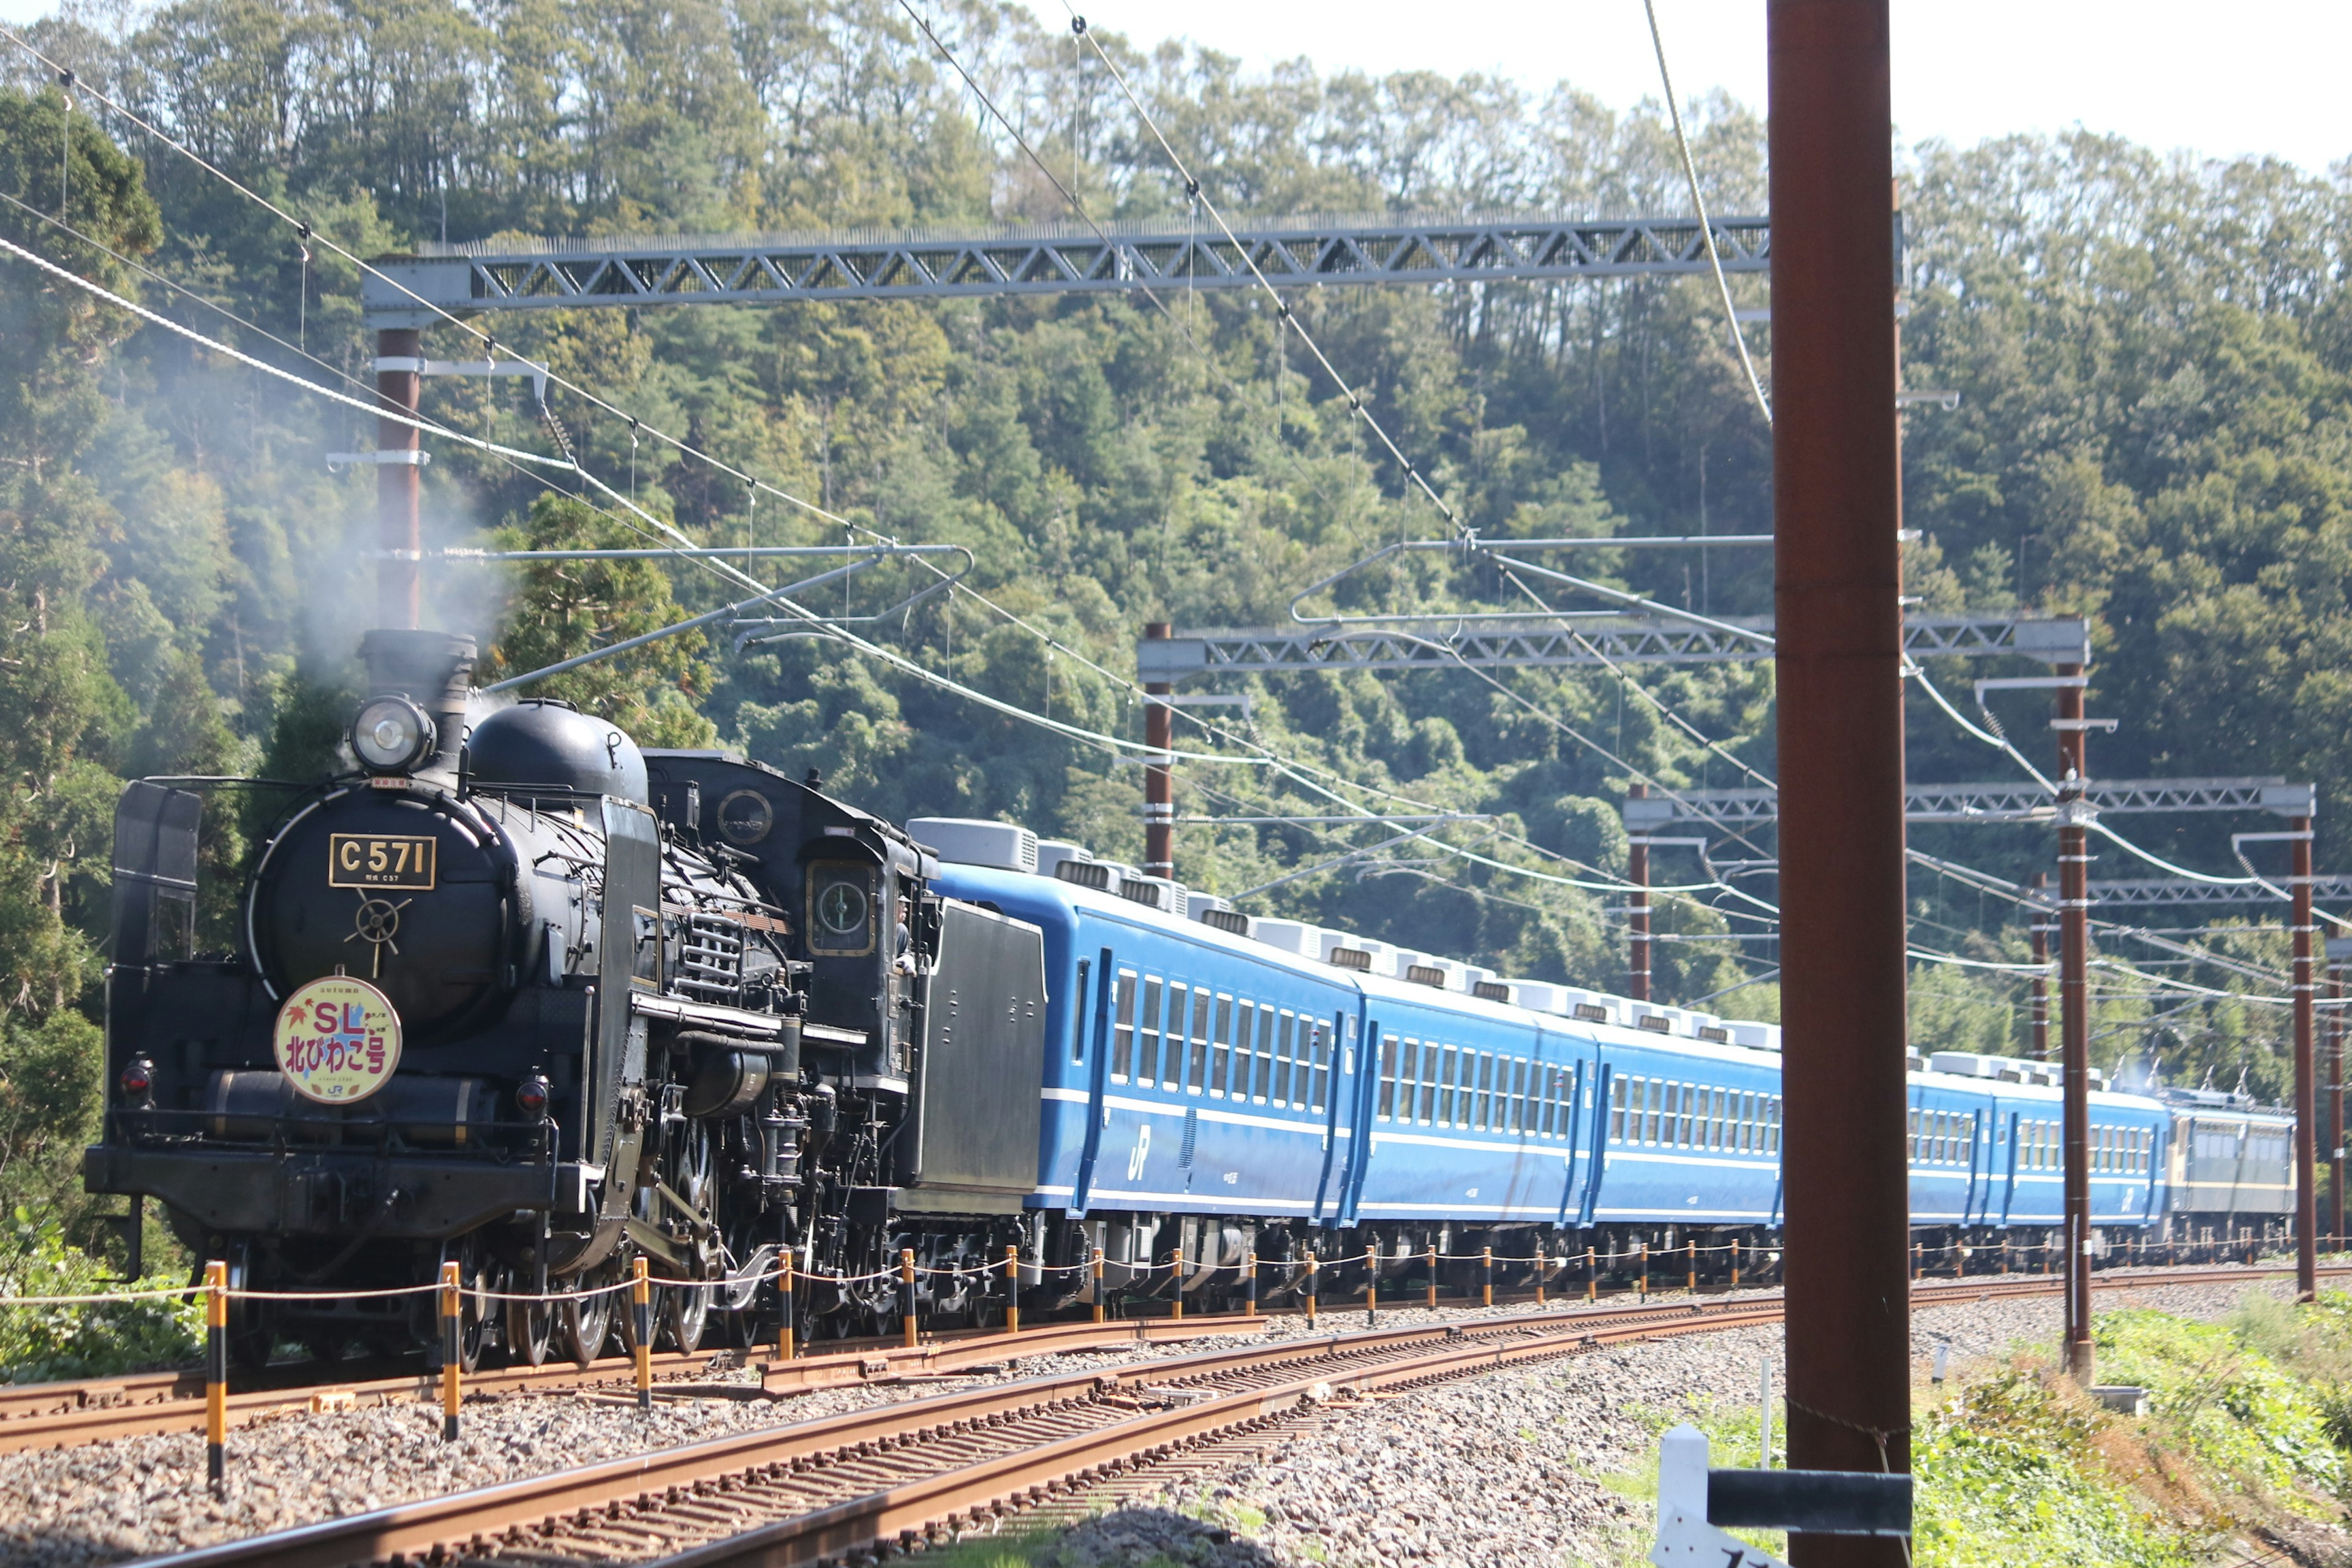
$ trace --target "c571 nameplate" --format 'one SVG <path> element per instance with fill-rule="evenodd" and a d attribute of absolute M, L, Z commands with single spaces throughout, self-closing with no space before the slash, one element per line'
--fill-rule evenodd
<path fill-rule="evenodd" d="M 329 847 L 329 886 L 340 888 L 431 890 L 436 886 L 436 840 L 431 837 L 331 834 Z"/>

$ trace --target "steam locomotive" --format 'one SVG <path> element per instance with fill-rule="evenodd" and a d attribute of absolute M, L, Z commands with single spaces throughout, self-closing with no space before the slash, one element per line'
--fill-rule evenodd
<path fill-rule="evenodd" d="M 105 1134 L 85 1155 L 89 1190 L 159 1199 L 177 1237 L 198 1257 L 227 1261 L 232 1285 L 313 1300 L 237 1302 L 231 1345 L 249 1363 L 290 1338 L 330 1358 L 357 1343 L 386 1352 L 433 1342 L 430 1298 L 365 1292 L 419 1283 L 454 1261 L 467 1288 L 466 1357 L 494 1342 L 525 1363 L 558 1352 L 585 1361 L 632 1327 L 610 1297 L 530 1300 L 620 1279 L 637 1256 L 656 1278 L 660 1341 L 692 1350 L 715 1320 L 740 1331 L 774 1305 L 767 1279 L 788 1248 L 806 1274 L 870 1274 L 908 1244 L 932 1261 L 974 1260 L 1020 1237 L 1034 1146 L 976 1164 L 951 1128 L 925 1134 L 916 1057 L 929 1037 L 938 1082 L 954 1079 L 959 1045 L 989 1040 L 994 1012 L 1033 1016 L 1043 1000 L 1034 932 L 929 892 L 938 864 L 900 830 L 774 771 L 717 752 L 644 752 L 620 730 L 556 701 L 530 700 L 469 716 L 472 640 L 434 632 L 372 631 L 362 645 L 369 688 L 349 735 L 361 771 L 306 789 L 268 835 L 243 892 L 238 951 L 195 952 L 200 795 L 171 782 L 132 783 L 118 805 Z M 817 1329 L 858 1330 L 892 1306 L 887 1282 L 862 1295 L 822 1289 L 799 1304 Z M 927 1147 L 959 1182 L 925 1187 L 916 1168 Z"/>

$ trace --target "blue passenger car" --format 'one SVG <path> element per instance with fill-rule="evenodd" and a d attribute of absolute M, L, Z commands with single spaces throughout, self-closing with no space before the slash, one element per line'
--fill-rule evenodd
<path fill-rule="evenodd" d="M 1101 1247 L 1111 1279 L 1152 1289 L 1147 1268 L 1182 1253 L 1188 1289 L 1236 1289 L 1246 1255 L 1270 1265 L 1377 1254 L 1384 1268 L 1403 1268 L 1434 1247 L 1456 1258 L 1481 1246 L 1507 1258 L 1633 1254 L 1638 1247 L 1743 1239 L 1759 1263 L 1773 1257 L 1781 1208 L 1780 1053 L 1734 1042 L 1727 1028 L 1681 1031 L 1670 1010 L 1602 1006 L 1538 1012 L 1514 1004 L 1511 985 L 1455 986 L 1440 969 L 1412 965 L 1411 979 L 1369 973 L 1370 952 L 1297 952 L 1072 879 L 949 862 L 938 890 L 1035 926 L 1043 934 L 1049 998 L 1037 1074 L 1044 1108 L 1037 1185 L 1026 1203 L 1042 1216 L 1040 1257 L 1076 1262 Z M 1952 1058 L 1957 1067 L 1908 1074 L 1910 1198 L 1915 1231 L 1926 1241 L 2047 1243 L 2062 1222 L 2058 1089 L 1990 1058 Z M 2155 1099 L 2097 1091 L 2091 1096 L 2093 1223 L 2101 1234 L 2141 1232 L 2165 1214 L 2171 1114 Z"/>

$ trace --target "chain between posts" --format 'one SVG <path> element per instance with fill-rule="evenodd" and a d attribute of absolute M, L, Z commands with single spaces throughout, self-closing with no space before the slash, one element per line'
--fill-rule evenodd
<path fill-rule="evenodd" d="M 485 1300 L 579 1300 L 620 1290 L 630 1291 L 632 1371 L 639 1410 L 652 1408 L 653 1278 L 645 1257 L 633 1258 L 629 1276 L 616 1284 L 538 1296 L 467 1290 L 457 1263 L 445 1262 L 434 1284 L 372 1292 L 373 1296 L 437 1293 L 442 1364 L 438 1382 L 445 1442 L 458 1438 L 462 1394 L 464 1303 L 467 1293 Z M 318 1300 L 326 1293 L 280 1293 L 234 1289 L 226 1260 L 208 1260 L 201 1285 L 191 1288 L 53 1297 L 0 1298 L 0 1307 L 201 1297 L 205 1318 L 206 1481 L 215 1497 L 226 1497 L 226 1447 L 230 1307 L 233 1300 Z M 917 1275 L 991 1275 L 1002 1270 L 1007 1292 L 1006 1332 L 1018 1333 L 1021 1262 L 1017 1247 L 1008 1245 L 1002 1261 L 971 1268 L 918 1268 L 911 1249 L 902 1249 L 898 1269 L 846 1277 L 798 1271 L 788 1254 L 776 1270 L 759 1278 L 780 1285 L 779 1356 L 793 1360 L 798 1347 L 793 1302 L 797 1282 L 849 1284 L 898 1277 L 904 1295 L 906 1343 L 918 1343 L 915 1288 Z M 2160 1264 L 2257 1262 L 2269 1237 L 2242 1226 L 2236 1234 L 2154 1243 L 2141 1236 L 2120 1243 L 2123 1266 L 2151 1266 L 2150 1250 L 2161 1251 Z M 1930 1259 L 1949 1259 L 1957 1279 L 1980 1252 L 1995 1252 L 2002 1277 L 2017 1268 L 2049 1277 L 2063 1248 L 2047 1241 L 2021 1246 L 2004 1235 L 1994 1248 L 1960 1242 L 1912 1244 L 1912 1279 L 1921 1279 Z M 1527 1258 L 1481 1251 L 1449 1255 L 1432 1246 L 1420 1255 L 1427 1267 L 1427 1305 L 1438 1306 L 1440 1263 L 1476 1261 L 1480 1266 L 1482 1303 L 1491 1307 L 1493 1265 L 1533 1264 L 1538 1303 L 1544 1305 L 1549 1277 L 1574 1267 L 1574 1251 L 1553 1254 L 1541 1247 Z M 1652 1244 L 1643 1241 L 1628 1250 L 1583 1248 L 1584 1300 L 1596 1303 L 1602 1270 L 1628 1258 L 1636 1264 L 1634 1289 L 1647 1301 Z M 1077 1274 L 1089 1284 L 1094 1321 L 1105 1321 L 1107 1258 L 1096 1247 L 1087 1260 L 1069 1265 L 1035 1265 L 1041 1274 Z M 1727 1256 L 1732 1286 L 1738 1286 L 1744 1246 L 1738 1237 L 1716 1246 L 1685 1241 L 1686 1283 L 1696 1291 L 1699 1256 Z M 1310 1331 L 1318 1323 L 1321 1258 L 1310 1252 L 1299 1260 L 1301 1302 Z M 1122 1264 L 1131 1274 L 1147 1277 L 1166 1268 L 1178 1290 L 1170 1316 L 1181 1318 L 1185 1258 L 1180 1247 L 1166 1264 Z M 1260 1259 L 1252 1248 L 1236 1268 L 1244 1291 L 1244 1317 L 1259 1314 Z M 1367 1324 L 1377 1325 L 1379 1255 L 1376 1243 L 1363 1251 Z"/>

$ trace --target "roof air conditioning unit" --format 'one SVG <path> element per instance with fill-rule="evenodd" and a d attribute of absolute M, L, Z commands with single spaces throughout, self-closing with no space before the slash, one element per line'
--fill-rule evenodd
<path fill-rule="evenodd" d="M 1110 891 L 1114 873 L 1108 864 L 1066 858 L 1055 866 L 1054 875 L 1065 882 L 1099 891 Z"/>
<path fill-rule="evenodd" d="M 1253 921 L 1250 933 L 1255 939 L 1286 952 L 1309 956 L 1319 956 L 1317 928 L 1304 922 L 1282 919 L 1260 918 Z"/>
<path fill-rule="evenodd" d="M 1359 972 L 1369 973 L 1371 967 L 1372 954 L 1367 950 L 1335 945 L 1328 953 L 1327 961 L 1334 966 Z"/>
<path fill-rule="evenodd" d="M 1049 877 L 1057 875 L 1059 866 L 1066 862 L 1091 863 L 1095 858 L 1091 851 L 1084 846 L 1066 841 L 1041 840 L 1037 846 L 1037 874 Z"/>
<path fill-rule="evenodd" d="M 1512 999 L 1512 985 L 1487 980 L 1477 980 L 1472 985 L 1472 994 L 1484 1000 L 1508 1004 Z"/>
<path fill-rule="evenodd" d="M 1240 912 L 1227 909 L 1209 908 L 1202 910 L 1197 917 L 1202 922 L 1230 934 L 1245 937 L 1251 934 L 1251 918 Z"/>
<path fill-rule="evenodd" d="M 1034 834 L 1025 827 L 990 820 L 929 817 L 908 820 L 907 832 L 919 842 L 932 848 L 944 862 L 1031 873 L 1037 871 L 1039 846 Z"/>

